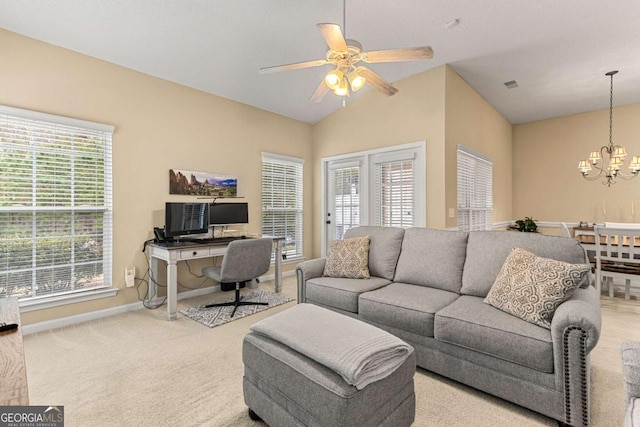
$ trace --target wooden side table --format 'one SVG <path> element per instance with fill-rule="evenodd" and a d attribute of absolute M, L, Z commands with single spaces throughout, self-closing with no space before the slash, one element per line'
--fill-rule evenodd
<path fill-rule="evenodd" d="M 19 308 L 17 298 L 0 298 L 0 323 L 17 323 L 20 327 L 12 331 L 0 332 L 0 406 L 25 406 L 29 405 L 28 389 L 22 336 L 21 329 Z"/>

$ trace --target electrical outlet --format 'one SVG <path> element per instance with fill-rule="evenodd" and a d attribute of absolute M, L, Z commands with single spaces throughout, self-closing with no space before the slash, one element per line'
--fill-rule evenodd
<path fill-rule="evenodd" d="M 132 269 L 125 268 L 125 281 L 126 287 L 133 287 L 135 284 L 135 267 L 131 268 Z"/>
<path fill-rule="evenodd" d="M 451 218 L 455 218 L 455 208 L 449 208 L 448 211 L 448 217 Z"/>

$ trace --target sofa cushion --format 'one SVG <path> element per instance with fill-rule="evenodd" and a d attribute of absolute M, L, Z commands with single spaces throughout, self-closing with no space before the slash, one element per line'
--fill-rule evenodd
<path fill-rule="evenodd" d="M 454 302 L 436 313 L 434 324 L 434 336 L 437 340 L 473 350 L 540 371 L 547 373 L 553 373 L 553 350 L 552 339 L 550 331 L 506 313 L 484 303 L 482 298 L 463 295 Z"/>
<path fill-rule="evenodd" d="M 526 249 L 540 256 L 574 264 L 587 262 L 585 251 L 576 240 L 563 237 L 511 231 L 473 231 L 469 233 L 466 256 L 463 272 L 461 294 L 483 297 L 487 295 L 507 257 L 513 248 L 518 247 Z"/>
<path fill-rule="evenodd" d="M 337 308 L 346 311 L 354 313 L 358 313 L 358 297 L 361 293 L 377 289 L 389 284 L 390 280 L 374 277 L 367 279 L 334 278 L 328 277 L 319 277 L 317 278 L 309 279 L 306 284 L 306 296 L 307 302 L 317 302 L 325 306 Z"/>
<path fill-rule="evenodd" d="M 576 289 L 588 278 L 592 266 L 585 264 L 572 264 L 538 256 L 521 248 L 515 248 L 509 254 L 484 302 L 531 323 L 550 329 L 551 321 L 557 307 Z"/>
<path fill-rule="evenodd" d="M 434 314 L 439 310 L 455 301 L 460 296 L 455 293 L 442 290 L 402 283 L 393 283 L 380 289 L 361 294 L 359 298 L 359 315 L 361 319 L 397 328 L 429 337 L 433 337 L 433 330 Z"/>
<path fill-rule="evenodd" d="M 460 292 L 467 243 L 468 233 L 461 231 L 451 231 L 420 228 L 408 228 L 405 232 L 402 244 L 402 249 L 398 261 L 394 281 L 436 288 L 454 292 Z"/>
<path fill-rule="evenodd" d="M 636 341 L 624 341 L 622 344 L 622 373 L 624 381 L 625 402 L 627 406 L 627 415 L 631 415 L 635 413 L 636 416 L 632 418 L 640 426 L 640 414 L 638 413 L 640 409 L 640 402 L 637 401 L 640 396 L 640 342 Z M 632 423 L 628 425 L 637 425 Z"/>
<path fill-rule="evenodd" d="M 360 279 L 369 278 L 370 276 L 368 265 L 369 247 L 369 236 L 352 238 L 341 240 L 337 240 L 330 242 L 329 250 L 324 269 L 323 275 L 330 277 L 339 277 Z"/>
<path fill-rule="evenodd" d="M 392 280 L 393 279 L 400 251 L 405 230 L 400 228 L 377 226 L 361 226 L 345 231 L 344 239 L 348 238 L 369 236 L 370 240 L 369 255 L 369 269 L 371 276 Z"/>

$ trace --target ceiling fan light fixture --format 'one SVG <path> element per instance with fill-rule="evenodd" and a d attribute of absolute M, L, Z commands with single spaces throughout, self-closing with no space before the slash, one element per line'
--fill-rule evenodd
<path fill-rule="evenodd" d="M 338 96 L 347 96 L 349 93 L 349 87 L 347 81 L 347 79 L 343 77 L 343 78 L 339 86 L 335 89 L 334 90 L 334 94 Z"/>
<path fill-rule="evenodd" d="M 329 71 L 325 77 L 325 82 L 328 87 L 332 90 L 337 90 L 341 85 L 344 78 L 344 74 L 340 70 L 336 69 L 336 70 Z"/>
<path fill-rule="evenodd" d="M 349 82 L 351 86 L 351 88 L 354 92 L 359 90 L 360 89 L 365 85 L 366 81 L 364 77 L 359 74 L 357 70 L 354 71 L 348 75 Z"/>

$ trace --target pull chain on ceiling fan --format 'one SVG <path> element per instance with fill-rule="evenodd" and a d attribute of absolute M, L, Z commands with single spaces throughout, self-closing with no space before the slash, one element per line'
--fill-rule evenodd
<path fill-rule="evenodd" d="M 388 96 L 394 95 L 398 90 L 369 68 L 358 64 L 360 62 L 371 63 L 395 62 L 431 59 L 434 53 L 432 48 L 428 46 L 422 47 L 363 52 L 361 44 L 355 40 L 345 39 L 346 27 L 346 0 L 343 3 L 343 32 L 338 24 L 328 23 L 320 23 L 316 25 L 329 48 L 324 59 L 282 65 L 262 68 L 258 71 L 262 74 L 320 66 L 330 64 L 336 67 L 327 73 L 309 100 L 309 102 L 319 103 L 330 89 L 335 95 L 345 97 L 368 84 Z"/>

